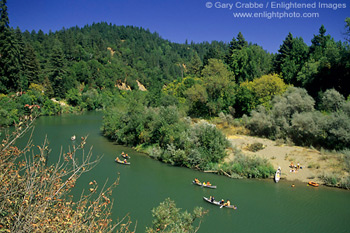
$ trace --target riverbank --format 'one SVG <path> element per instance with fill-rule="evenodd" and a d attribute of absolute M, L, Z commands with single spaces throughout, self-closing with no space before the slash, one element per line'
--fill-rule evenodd
<path fill-rule="evenodd" d="M 255 137 L 234 133 L 238 131 L 234 127 L 230 128 L 226 127 L 223 131 L 234 148 L 235 147 L 243 152 L 246 156 L 256 156 L 267 159 L 274 167 L 276 170 L 280 165 L 282 172 L 281 178 L 282 180 L 307 182 L 311 180 L 323 184 L 324 182 L 320 177 L 332 174 L 338 177 L 345 177 L 349 175 L 344 169 L 343 162 L 341 154 L 327 151 L 320 151 L 313 148 L 307 148 L 288 145 L 267 139 Z M 260 143 L 264 146 L 262 149 L 255 152 L 251 152 L 249 146 L 256 143 Z M 234 155 L 232 151 L 226 159 L 225 157 L 225 162 L 233 161 Z M 293 171 L 290 167 L 291 163 L 295 165 L 299 164 L 301 168 Z"/>

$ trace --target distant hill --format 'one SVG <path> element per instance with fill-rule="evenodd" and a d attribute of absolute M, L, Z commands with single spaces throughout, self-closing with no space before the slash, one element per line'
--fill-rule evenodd
<path fill-rule="evenodd" d="M 138 89 L 137 81 L 143 84 L 146 89 L 156 87 L 160 87 L 184 75 L 186 65 L 196 53 L 202 61 L 211 48 L 220 51 L 223 55 L 229 46 L 222 42 L 215 42 L 210 43 L 206 42 L 198 44 L 183 44 L 173 43 L 160 37 L 158 33 L 152 33 L 148 30 L 142 28 L 131 26 L 120 26 L 104 23 L 93 23 L 95 24 L 84 26 L 83 28 L 75 27 L 45 34 L 42 30 L 30 32 L 26 31 L 22 33 L 24 43 L 30 44 L 33 48 L 37 59 L 40 65 L 40 71 L 39 78 L 32 81 L 42 83 L 47 75 L 51 72 L 54 65 L 52 59 L 53 57 L 58 56 L 57 51 L 61 51 L 61 56 L 62 66 L 65 70 L 64 75 L 69 77 L 69 85 L 83 83 L 86 85 L 101 88 L 115 87 L 117 83 L 125 83 L 133 89 Z M 53 82 L 52 77 L 48 79 Z"/>

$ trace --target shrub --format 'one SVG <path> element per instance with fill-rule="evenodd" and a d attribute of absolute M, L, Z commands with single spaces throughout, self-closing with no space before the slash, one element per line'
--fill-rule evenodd
<path fill-rule="evenodd" d="M 198 227 L 193 226 L 196 219 L 201 219 L 208 211 L 204 211 L 202 207 L 195 207 L 192 214 L 187 212 L 188 211 L 181 212 L 181 209 L 177 208 L 175 202 L 168 197 L 164 202 L 161 202 L 159 206 L 153 209 L 152 210 L 152 215 L 154 219 L 152 223 L 152 227 L 147 227 L 146 230 L 147 233 L 162 232 L 166 233 L 167 232 L 197 232 L 199 228 L 200 222 Z"/>
<path fill-rule="evenodd" d="M 350 189 L 350 176 L 348 176 L 343 178 L 342 178 L 340 182 L 340 187 L 346 189 Z"/>
<path fill-rule="evenodd" d="M 252 111 L 251 117 L 247 122 L 246 126 L 250 131 L 253 135 L 265 136 L 266 137 L 271 137 L 275 134 L 276 130 L 274 123 L 274 119 L 272 117 L 268 112 L 263 106 L 259 106 L 257 109 Z"/>
<path fill-rule="evenodd" d="M 321 99 L 319 106 L 319 108 L 321 111 L 332 112 L 336 112 L 340 110 L 343 106 L 345 102 L 345 100 L 344 96 L 334 89 L 328 89 L 322 94 Z"/>
<path fill-rule="evenodd" d="M 323 139 L 324 141 L 325 133 L 324 133 L 326 122 L 326 118 L 322 113 L 314 111 L 316 112 L 309 112 L 297 113 L 293 115 L 291 122 L 291 127 L 288 133 L 296 144 L 305 146 L 316 145 L 322 144 Z"/>
<path fill-rule="evenodd" d="M 247 146 L 247 148 L 249 151 L 256 152 L 265 148 L 263 144 L 261 143 L 257 143 L 259 142 L 255 143 L 254 143 Z"/>
<path fill-rule="evenodd" d="M 315 101 L 307 93 L 305 89 L 291 87 L 281 96 L 275 96 L 272 101 L 272 108 L 268 112 L 264 107 L 260 106 L 251 113 L 251 118 L 243 117 L 245 125 L 253 135 L 267 137 L 271 139 L 282 139 L 286 140 L 291 139 L 294 144 L 305 146 L 320 146 L 337 150 L 349 148 L 350 142 L 350 117 L 349 113 L 350 105 L 345 102 L 340 94 L 333 90 L 325 93 L 323 107 L 328 110 L 337 112 L 332 112 L 327 115 L 315 110 L 314 107 Z M 333 108 L 326 103 L 332 96 L 336 96 L 334 102 L 337 106 Z"/>
<path fill-rule="evenodd" d="M 330 186 L 334 187 L 338 186 L 338 181 L 339 183 L 340 179 L 339 175 L 338 175 L 334 173 L 324 173 L 319 177 L 326 183 L 324 184 Z"/>
<path fill-rule="evenodd" d="M 275 170 L 271 164 L 269 163 L 267 159 L 263 159 L 259 157 L 255 156 L 254 157 L 250 157 L 240 153 L 237 153 L 233 163 L 230 169 L 229 170 L 230 174 L 235 173 L 241 176 L 249 178 L 267 178 L 274 174 Z"/>

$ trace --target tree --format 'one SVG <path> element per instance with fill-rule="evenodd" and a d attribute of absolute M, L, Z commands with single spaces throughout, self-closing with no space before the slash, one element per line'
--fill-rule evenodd
<path fill-rule="evenodd" d="M 49 75 L 49 78 L 53 88 L 55 96 L 57 96 L 61 98 L 64 98 L 67 91 L 73 87 L 71 82 L 68 81 L 68 78 L 66 66 L 66 60 L 65 62 L 63 51 L 62 51 L 60 42 L 56 39 L 54 42 L 52 51 L 50 57 L 49 64 L 50 66 L 48 71 Z"/>
<path fill-rule="evenodd" d="M 226 62 L 229 66 L 231 70 L 234 74 L 238 83 L 243 82 L 247 80 L 251 81 L 256 78 L 266 74 L 271 71 L 271 66 L 272 56 L 265 51 L 259 46 L 250 44 L 245 40 L 241 32 L 237 35 L 237 39 L 234 37 L 230 43 L 228 53 L 226 58 Z"/>
<path fill-rule="evenodd" d="M 238 77 L 241 81 L 244 78 L 240 78 L 245 67 L 247 63 L 248 57 L 245 49 L 248 45 L 248 44 L 245 40 L 241 32 L 237 35 L 237 39 L 234 37 L 231 41 L 229 45 L 229 47 L 228 54 L 226 59 L 231 69 L 237 78 Z"/>
<path fill-rule="evenodd" d="M 162 232 L 197 232 L 199 228 L 193 226 L 196 220 L 202 218 L 207 212 L 202 209 L 202 207 L 196 207 L 193 211 L 193 213 L 189 213 L 186 211 L 181 213 L 181 209 L 177 208 L 175 202 L 169 198 L 168 198 L 163 202 L 156 208 L 152 209 L 152 215 L 154 219 L 152 227 L 147 227 L 145 231 L 149 233 Z"/>
<path fill-rule="evenodd" d="M 40 72 L 40 66 L 33 47 L 29 43 L 25 43 L 24 49 L 23 52 L 23 74 L 27 79 L 29 84 L 32 83 L 42 84 L 43 80 L 41 80 L 39 76 Z"/>
<path fill-rule="evenodd" d="M 200 77 L 201 68 L 202 66 L 202 62 L 197 53 L 195 52 L 192 57 L 189 65 L 188 66 L 188 73 L 196 77 Z"/>
<path fill-rule="evenodd" d="M 347 17 L 345 20 L 345 30 L 346 30 L 344 34 L 345 35 L 345 39 L 349 42 L 350 42 L 350 17 Z"/>
<path fill-rule="evenodd" d="M 6 0 L 2 0 L 0 3 L 0 14 L 1 12 L 0 21 L 0 58 L 1 56 L 0 63 L 0 93 L 7 93 L 11 91 L 18 91 L 20 84 L 20 67 L 19 58 L 20 54 L 17 42 L 13 30 L 9 26 L 9 20 L 7 12 Z"/>
<path fill-rule="evenodd" d="M 299 38 L 294 38 L 290 32 L 280 47 L 279 52 L 276 58 L 275 65 L 275 71 L 282 76 L 286 83 L 296 85 L 300 85 L 300 83 L 296 76 L 303 66 L 306 61 L 308 53 L 308 48 L 301 37 Z"/>
<path fill-rule="evenodd" d="M 249 105 L 253 107 L 253 110 L 258 105 L 262 105 L 268 108 L 271 107 L 270 101 L 271 101 L 273 97 L 277 95 L 281 95 L 286 91 L 287 87 L 288 87 L 278 75 L 274 74 L 275 75 L 265 75 L 253 81 L 249 82 L 245 82 L 240 85 L 243 88 L 247 88 L 252 94 L 255 98 Z"/>
<path fill-rule="evenodd" d="M 324 55 L 324 51 L 327 45 L 331 40 L 331 36 L 330 35 L 326 35 L 326 30 L 323 24 L 321 26 L 319 29 L 319 33 L 318 35 L 314 35 L 313 39 L 311 41 L 312 43 L 310 47 L 310 56 L 316 60 L 317 60 L 323 57 Z"/>

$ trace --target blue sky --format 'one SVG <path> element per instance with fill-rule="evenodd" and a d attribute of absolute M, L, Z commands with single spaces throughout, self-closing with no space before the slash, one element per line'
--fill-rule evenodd
<path fill-rule="evenodd" d="M 271 52 L 276 52 L 290 31 L 294 36 L 303 37 L 304 41 L 309 45 L 313 35 L 318 34 L 318 30 L 323 23 L 328 32 L 336 41 L 344 39 L 342 34 L 345 30 L 345 18 L 350 16 L 350 2 L 346 0 L 254 0 L 229 0 L 225 1 L 203 0 L 8 0 L 7 4 L 11 27 L 19 27 L 22 31 L 26 30 L 30 31 L 42 29 L 44 32 L 60 30 L 64 27 L 68 28 L 76 25 L 80 27 L 89 24 L 102 21 L 118 25 L 132 25 L 158 32 L 162 38 L 167 39 L 173 42 L 184 43 L 186 39 L 190 42 L 199 42 L 216 40 L 228 42 L 241 31 L 247 41 L 260 45 L 265 49 Z M 264 18 L 235 18 L 233 13 L 259 13 L 263 16 L 269 16 L 272 11 L 290 15 L 309 13 L 316 13 L 320 15 L 315 18 L 274 18 L 270 19 Z M 310 9 L 293 8 L 288 11 L 283 3 L 304 3 L 313 4 Z M 262 8 L 255 8 L 242 9 L 246 2 L 261 4 Z M 319 3 L 332 4 L 333 9 L 320 9 Z M 335 10 L 334 4 L 340 4 L 340 8 Z M 282 8 L 276 8 L 278 4 L 282 4 Z M 233 3 L 231 11 L 228 5 Z"/>

